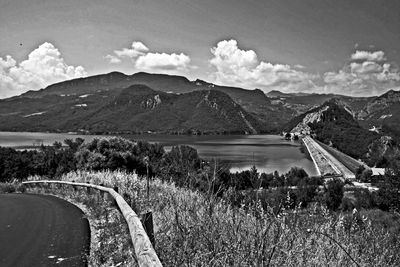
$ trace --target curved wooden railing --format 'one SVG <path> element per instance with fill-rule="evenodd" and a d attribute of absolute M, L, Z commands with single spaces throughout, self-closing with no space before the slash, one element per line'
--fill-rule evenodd
<path fill-rule="evenodd" d="M 63 184 L 67 185 L 84 187 L 89 188 L 93 188 L 100 191 L 108 193 L 116 202 L 120 210 L 128 225 L 135 253 L 139 266 L 143 267 L 152 266 L 162 266 L 162 265 L 148 237 L 138 216 L 123 198 L 120 194 L 119 194 L 113 189 L 106 187 L 92 184 L 71 182 L 64 181 L 44 180 L 39 181 L 28 181 L 21 183 L 25 185 L 34 184 Z"/>

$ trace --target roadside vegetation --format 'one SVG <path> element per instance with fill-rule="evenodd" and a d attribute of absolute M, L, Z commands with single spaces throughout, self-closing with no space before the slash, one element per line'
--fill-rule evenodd
<path fill-rule="evenodd" d="M 298 265 L 349 266 L 399 266 L 400 256 L 397 252 L 400 247 L 399 228 L 400 219 L 397 215 L 375 209 L 362 210 L 341 211 L 341 202 L 344 192 L 343 184 L 337 181 L 329 183 L 329 193 L 322 195 L 326 204 L 314 202 L 306 208 L 293 205 L 292 194 L 287 194 L 280 207 L 275 207 L 259 198 L 238 205 L 236 192 L 231 189 L 227 191 L 220 197 L 210 193 L 195 191 L 177 186 L 170 182 L 165 182 L 155 178 L 150 181 L 150 193 L 147 199 L 146 179 L 124 172 L 95 172 L 79 171 L 61 176 L 60 180 L 81 182 L 102 183 L 106 186 L 117 187 L 119 191 L 138 214 L 152 210 L 155 224 L 155 250 L 165 266 L 288 266 Z M 109 255 L 107 264 L 128 263 L 113 255 L 111 250 L 103 248 L 96 257 L 96 262 Z M 65 191 L 66 187 L 57 192 L 69 196 L 75 194 L 79 200 L 87 194 L 86 190 Z M 122 236 L 114 239 L 120 245 Z M 116 250 L 122 253 L 127 250 L 121 248 Z M 43 189 L 50 193 L 55 189 Z M 96 202 L 87 204 L 96 207 Z M 115 257 L 118 261 L 110 261 Z"/>
<path fill-rule="evenodd" d="M 400 170 L 395 164 L 379 184 L 380 191 L 372 192 L 357 189 L 341 181 L 333 179 L 324 183 L 319 179 L 309 177 L 303 169 L 293 167 L 287 174 L 271 173 L 259 173 L 256 168 L 231 174 L 228 167 L 213 161 L 206 161 L 200 158 L 195 149 L 185 146 L 174 147 L 167 153 L 161 145 L 142 142 L 134 142 L 119 138 L 108 138 L 84 143 L 80 140 L 68 141 L 66 146 L 56 145 L 29 152 L 32 159 L 28 160 L 31 179 L 58 179 L 67 181 L 88 182 L 118 188 L 119 192 L 138 214 L 153 211 L 156 252 L 165 266 L 291 266 L 295 265 L 352 266 L 400 266 L 400 214 L 399 180 Z M 76 202 L 83 203 L 96 215 L 108 210 L 107 220 L 104 215 L 94 216 L 101 222 L 118 222 L 109 227 L 103 226 L 106 233 L 98 239 L 99 246 L 98 253 L 93 253 L 92 265 L 129 265 L 132 253 L 125 224 L 114 207 L 106 207 L 98 204 L 98 200 L 86 191 L 69 187 L 58 188 L 52 187 L 43 191 L 65 197 L 74 196 Z M 0 153 L 5 161 L 0 161 L 1 181 L 10 182 L 16 178 L 11 160 L 6 159 L 7 153 Z M 28 157 L 24 152 L 16 151 L 9 155 Z M 149 196 L 147 192 L 147 176 L 149 180 Z"/>

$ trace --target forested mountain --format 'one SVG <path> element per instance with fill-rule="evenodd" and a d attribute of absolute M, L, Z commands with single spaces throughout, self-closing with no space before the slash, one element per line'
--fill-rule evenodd
<path fill-rule="evenodd" d="M 400 92 L 391 90 L 386 93 L 380 96 L 373 98 L 359 111 L 358 118 L 363 126 L 370 129 L 392 136 L 398 140 L 400 140 Z"/>
<path fill-rule="evenodd" d="M 1 129 L 16 130 L 75 130 L 79 127 L 83 127 L 82 123 L 76 120 L 90 115 L 93 110 L 99 112 L 98 109 L 117 96 L 126 93 L 125 89 L 135 85 L 144 85 L 153 90 L 161 97 L 169 99 L 190 99 L 187 95 L 192 96 L 198 91 L 204 91 L 213 92 L 212 95 L 227 96 L 243 109 L 244 117 L 249 117 L 248 121 L 253 121 L 255 131 L 248 127 L 247 123 L 234 126 L 229 121 L 230 127 L 224 126 L 220 127 L 220 131 L 237 132 L 279 132 L 283 124 L 289 121 L 294 116 L 294 111 L 281 105 L 274 105 L 266 95 L 259 89 L 249 90 L 233 87 L 220 86 L 200 80 L 190 81 L 186 77 L 160 74 L 153 74 L 141 72 L 130 75 L 116 72 L 66 81 L 54 84 L 38 91 L 30 91 L 22 95 L 0 101 L 0 121 L 8 121 L 6 125 L 1 126 Z M 127 126 L 126 121 L 120 126 L 110 126 L 106 118 L 110 118 L 107 113 L 96 113 L 96 117 L 103 117 L 103 120 L 98 120 L 90 129 L 102 132 L 106 132 L 112 129 L 126 130 Z M 138 123 L 131 131 L 144 131 L 150 129 L 160 130 L 160 128 L 149 125 L 149 121 L 163 119 L 165 116 L 157 117 L 151 116 L 160 116 L 161 110 L 160 113 L 153 112 L 147 113 L 147 120 L 143 125 L 141 120 L 131 119 Z M 185 123 L 180 127 L 167 127 L 162 129 L 168 131 L 187 131 L 192 127 L 200 131 L 214 131 L 217 127 L 204 124 L 204 126 L 187 124 L 182 121 L 176 123 Z M 139 110 L 131 110 L 125 114 L 133 115 Z M 50 118 L 49 110 L 53 110 L 52 115 L 57 114 L 57 117 Z M 72 104 L 72 110 L 65 111 L 65 115 L 60 114 L 66 108 L 71 109 Z M 121 122 L 113 120 L 110 124 L 117 124 Z M 49 123 L 44 122 L 41 118 L 46 118 Z M 198 116 L 205 118 L 207 113 Z M 55 123 L 55 127 L 51 127 L 51 123 Z M 67 120 L 67 122 L 60 122 L 60 120 Z M 35 121 L 33 125 L 30 121 Z M 222 121 L 222 125 L 227 124 Z"/>
<path fill-rule="evenodd" d="M 388 136 L 378 132 L 369 130 L 361 125 L 360 121 L 356 119 L 360 115 L 356 112 L 352 111 L 350 105 L 339 99 L 333 99 L 326 102 L 320 106 L 309 111 L 293 119 L 285 126 L 285 130 L 295 133 L 308 132 L 312 134 L 319 140 L 334 147 L 347 154 L 357 159 L 361 159 L 373 166 L 385 167 L 388 161 L 398 150 L 398 145 L 392 136 Z"/>
<path fill-rule="evenodd" d="M 197 91 L 184 94 L 175 94 L 156 91 L 144 85 L 133 85 L 127 88 L 96 92 L 82 95 L 59 95 L 51 94 L 33 98 L 22 96 L 0 101 L 0 130 L 7 131 L 60 131 L 64 132 L 73 131 L 78 131 L 94 133 L 121 132 L 137 132 L 150 131 L 172 133 L 255 133 L 262 131 L 262 126 L 259 121 L 250 115 L 226 94 L 220 91 L 208 90 Z"/>
<path fill-rule="evenodd" d="M 21 131 L 75 131 L 98 132 L 134 132 L 153 131 L 164 132 L 253 133 L 277 133 L 291 125 L 297 124 L 306 116 L 311 116 L 312 112 L 322 106 L 326 108 L 325 101 L 339 103 L 347 112 L 342 114 L 348 121 L 348 112 L 359 127 L 390 135 L 395 138 L 400 135 L 400 92 L 391 91 L 379 97 L 354 97 L 331 94 L 287 93 L 272 91 L 266 94 L 259 89 L 249 90 L 235 87 L 221 86 L 199 80 L 190 81 L 186 77 L 161 74 L 154 74 L 141 72 L 130 75 L 116 72 L 106 74 L 93 76 L 56 83 L 38 91 L 30 91 L 19 96 L 0 100 L 0 130 Z M 204 101 L 209 96 L 214 102 Z M 205 103 L 210 103 L 207 109 Z M 150 106 L 142 104 L 148 102 Z M 308 122 L 302 126 L 308 126 Z"/>

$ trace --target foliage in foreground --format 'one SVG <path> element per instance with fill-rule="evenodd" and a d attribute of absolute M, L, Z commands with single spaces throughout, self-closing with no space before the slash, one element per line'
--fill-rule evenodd
<path fill-rule="evenodd" d="M 281 266 L 349 266 L 353 265 L 366 266 L 400 266 L 400 256 L 397 251 L 400 249 L 399 228 L 393 227 L 389 230 L 381 226 L 389 222 L 378 221 L 377 216 L 382 219 L 382 211 L 376 212 L 355 211 L 352 213 L 332 213 L 321 204 L 305 209 L 296 208 L 292 210 L 281 209 L 278 213 L 271 208 L 263 208 L 258 200 L 243 206 L 238 206 L 231 202 L 232 196 L 237 191 L 229 190 L 219 199 L 213 194 L 205 194 L 177 187 L 171 183 L 163 182 L 157 179 L 150 181 L 150 199 L 146 198 L 146 181 L 135 176 L 120 172 L 80 172 L 64 175 L 60 179 L 98 183 L 103 183 L 108 186 L 118 186 L 120 192 L 138 213 L 151 209 L 154 217 L 156 244 L 156 251 L 165 266 L 260 266 L 264 265 Z M 399 223 L 400 219 L 393 214 L 390 218 L 394 224 Z M 291 202 L 289 194 L 287 201 Z"/>
<path fill-rule="evenodd" d="M 0 193 L 17 193 L 15 192 L 24 193 L 25 191 L 25 187 L 21 185 L 21 183 L 13 181 L 13 182 L 4 183 L 0 183 Z"/>

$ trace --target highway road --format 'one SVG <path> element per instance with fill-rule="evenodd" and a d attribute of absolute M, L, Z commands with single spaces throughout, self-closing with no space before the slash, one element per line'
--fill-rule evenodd
<path fill-rule="evenodd" d="M 88 253 L 90 245 L 90 232 L 89 223 L 80 209 L 66 201 L 52 196 L 48 196 L 29 194 L 0 194 L 0 266 L 4 267 L 11 266 L 16 266 L 20 267 L 29 266 L 87 266 L 86 255 Z"/>

